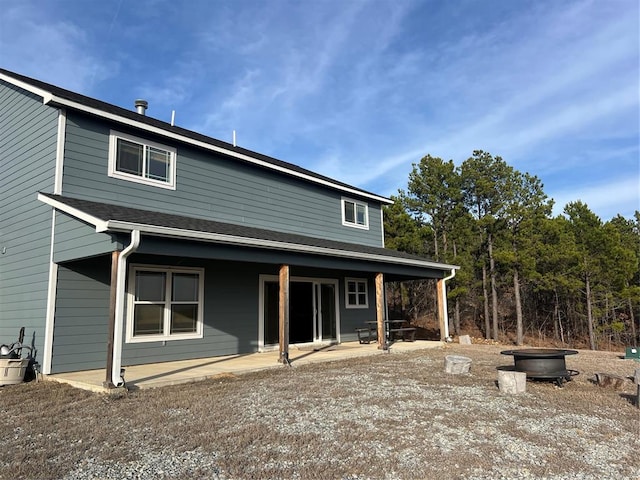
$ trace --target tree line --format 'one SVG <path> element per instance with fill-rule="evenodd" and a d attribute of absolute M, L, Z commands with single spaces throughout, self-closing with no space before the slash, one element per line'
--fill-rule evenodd
<path fill-rule="evenodd" d="M 499 339 L 512 338 L 518 346 L 523 344 L 526 336 L 538 336 L 567 345 L 607 348 L 612 342 L 630 344 L 639 342 L 640 272 L 640 212 L 636 211 L 633 220 L 618 215 L 605 223 L 580 200 L 568 203 L 561 215 L 552 216 L 553 200 L 544 193 L 543 185 L 538 177 L 518 171 L 499 157 L 483 151 L 475 152 L 457 168 L 453 162 L 427 155 L 412 167 L 406 191 L 400 190 L 384 213 L 386 247 L 426 256 L 437 261 L 461 266 L 449 285 L 448 295 L 451 331 L 458 335 L 465 326 L 480 329 L 486 338 Z M 426 291 L 419 283 L 403 293 L 417 298 Z M 426 313 L 417 310 L 414 316 Z"/>

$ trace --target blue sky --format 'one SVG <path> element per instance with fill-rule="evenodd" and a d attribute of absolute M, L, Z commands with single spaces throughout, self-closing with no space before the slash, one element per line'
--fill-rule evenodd
<path fill-rule="evenodd" d="M 428 154 L 461 163 L 478 148 L 499 156 L 516 169 L 541 177 L 547 195 L 556 201 L 556 215 L 568 201 L 582 200 L 605 221 L 619 213 L 629 219 L 640 206 L 640 64 L 639 4 L 638 0 L 534 0 L 421 1 L 403 0 L 201 0 L 140 0 L 135 2 L 118 0 L 0 0 L 0 63 L 2 67 L 133 110 L 133 99 L 144 98 L 149 101 L 148 115 L 168 121 L 176 110 L 176 124 L 230 142 L 235 129 L 239 145 L 304 167 L 379 194 L 390 195 L 405 187 L 412 165 Z"/>

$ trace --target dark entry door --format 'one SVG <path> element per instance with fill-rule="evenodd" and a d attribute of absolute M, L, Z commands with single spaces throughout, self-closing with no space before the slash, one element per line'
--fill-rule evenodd
<path fill-rule="evenodd" d="M 309 343 L 321 341 L 337 340 L 337 321 L 336 306 L 337 282 L 311 281 L 290 281 L 289 304 L 289 342 L 293 344 Z M 277 345 L 279 341 L 279 318 L 278 314 L 279 296 L 279 286 L 277 281 L 264 281 L 264 345 Z"/>
<path fill-rule="evenodd" d="M 290 335 L 289 340 L 291 344 L 302 343 L 309 343 L 314 341 L 314 294 L 313 283 L 309 282 L 291 282 L 290 286 L 289 311 L 290 325 L 289 323 Z"/>

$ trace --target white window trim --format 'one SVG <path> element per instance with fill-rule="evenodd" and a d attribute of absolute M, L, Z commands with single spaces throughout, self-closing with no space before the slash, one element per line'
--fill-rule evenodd
<path fill-rule="evenodd" d="M 109 147 L 108 170 L 108 176 L 111 177 L 143 184 L 172 190 L 176 190 L 176 172 L 177 150 L 171 147 L 127 134 L 112 130 L 110 132 Z M 117 139 L 121 139 L 166 151 L 171 154 L 171 158 L 169 172 L 169 181 L 165 182 L 149 178 L 146 178 L 132 174 L 121 172 L 116 170 Z"/>
<path fill-rule="evenodd" d="M 356 228 L 368 230 L 369 228 L 369 211 L 368 204 L 364 202 L 355 200 L 351 198 L 343 197 L 341 199 L 341 205 L 342 225 L 347 226 L 352 228 Z M 348 222 L 345 217 L 345 202 L 353 203 L 357 207 L 357 205 L 364 206 L 365 210 L 365 224 L 363 225 L 357 224 L 359 223 Z M 357 220 L 357 208 L 356 209 L 355 214 Z"/>
<path fill-rule="evenodd" d="M 365 278 L 358 278 L 346 277 L 344 286 L 345 290 L 345 309 L 369 309 L 369 295 L 368 280 Z M 364 283 L 365 287 L 365 294 L 366 304 L 349 304 L 349 290 L 348 288 L 349 282 L 355 282 Z M 356 297 L 357 300 L 357 294 Z"/>
<path fill-rule="evenodd" d="M 204 268 L 162 266 L 141 264 L 134 264 L 130 266 L 127 290 L 127 314 L 126 343 L 139 343 L 180 340 L 197 339 L 203 338 L 204 296 Z M 135 273 L 140 270 L 145 271 L 155 271 L 169 273 L 196 273 L 199 275 L 198 298 L 198 315 L 196 327 L 196 332 L 190 333 L 172 334 L 168 333 L 153 335 L 149 335 L 133 336 L 133 325 L 135 293 Z M 169 326 L 170 318 L 165 309 L 164 328 L 164 332 L 169 332 Z M 171 282 L 167 282 L 167 291 L 170 292 Z"/>

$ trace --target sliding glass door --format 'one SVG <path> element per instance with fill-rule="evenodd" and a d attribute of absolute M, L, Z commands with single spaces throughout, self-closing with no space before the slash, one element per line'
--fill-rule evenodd
<path fill-rule="evenodd" d="M 290 282 L 289 309 L 289 344 L 321 343 L 338 341 L 339 324 L 338 311 L 338 280 L 294 278 Z M 279 344 L 279 286 L 277 277 L 265 276 L 262 279 L 262 322 L 260 331 L 262 332 L 262 346 L 268 347 Z"/>

